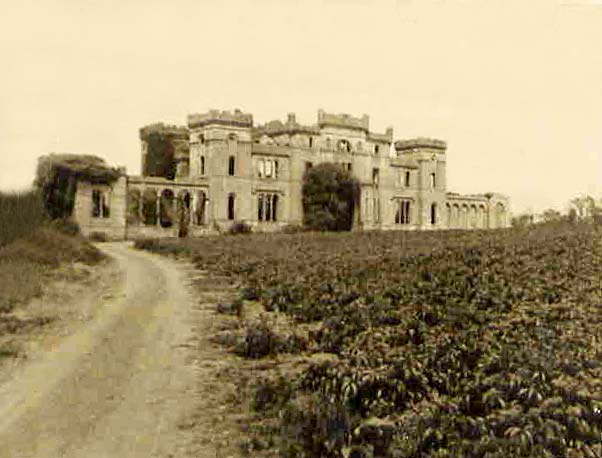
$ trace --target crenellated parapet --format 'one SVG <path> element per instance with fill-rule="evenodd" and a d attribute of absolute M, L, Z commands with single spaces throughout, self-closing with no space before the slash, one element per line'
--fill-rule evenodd
<path fill-rule="evenodd" d="M 286 122 L 284 122 L 277 120 L 270 121 L 263 125 L 257 126 L 255 134 L 260 137 L 262 135 L 274 136 L 283 135 L 294 135 L 298 134 L 313 135 L 319 135 L 320 131 L 318 126 L 302 125 L 296 121 L 296 117 L 294 113 L 289 113 Z"/>
<path fill-rule="evenodd" d="M 366 113 L 360 118 L 354 117 L 348 114 L 335 114 L 327 113 L 323 110 L 318 110 L 318 125 L 320 128 L 326 126 L 338 127 L 343 128 L 361 130 L 367 133 L 369 132 L 369 117 Z"/>
<path fill-rule="evenodd" d="M 187 118 L 187 123 L 189 128 L 198 128 L 213 124 L 237 127 L 245 127 L 249 128 L 253 126 L 253 116 L 249 113 L 244 113 L 237 109 L 232 112 L 228 111 L 210 110 L 209 112 L 197 114 L 190 114 Z"/>
<path fill-rule="evenodd" d="M 396 151 L 403 153 L 404 152 L 410 152 L 418 149 L 421 150 L 435 150 L 441 152 L 445 152 L 447 146 L 446 142 L 441 140 L 430 138 L 419 137 L 412 139 L 396 141 L 395 146 Z"/>
<path fill-rule="evenodd" d="M 392 127 L 388 127 L 385 132 L 383 135 L 383 133 L 379 133 L 371 132 L 368 134 L 368 138 L 370 141 L 383 143 L 384 142 L 389 143 L 393 141 L 393 129 Z"/>

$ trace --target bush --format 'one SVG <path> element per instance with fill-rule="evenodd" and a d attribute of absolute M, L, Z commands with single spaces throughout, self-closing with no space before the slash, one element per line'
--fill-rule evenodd
<path fill-rule="evenodd" d="M 252 233 L 252 228 L 250 225 L 243 221 L 235 221 L 229 229 L 229 234 L 237 235 L 244 234 L 248 234 Z"/>
<path fill-rule="evenodd" d="M 80 229 L 78 224 L 73 220 L 69 218 L 60 218 L 51 222 L 51 227 L 62 233 L 66 235 L 75 236 L 80 234 Z"/>
<path fill-rule="evenodd" d="M 107 242 L 108 240 L 107 236 L 105 233 L 96 231 L 91 233 L 90 233 L 88 237 L 90 241 L 97 242 Z"/>

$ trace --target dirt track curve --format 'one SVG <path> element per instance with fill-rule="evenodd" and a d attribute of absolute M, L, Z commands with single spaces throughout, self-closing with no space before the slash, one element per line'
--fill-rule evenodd
<path fill-rule="evenodd" d="M 186 456 L 184 432 L 179 430 L 178 422 L 190 414 L 195 371 L 187 362 L 187 350 L 191 337 L 192 298 L 182 267 L 174 261 L 131 249 L 126 243 L 103 244 L 102 249 L 117 260 L 122 271 L 121 284 L 116 284 L 112 296 L 103 300 L 99 291 L 95 318 L 59 343 L 53 350 L 28 363 L 10 380 L 0 387 L 0 457 L 21 458 L 177 457 Z"/>

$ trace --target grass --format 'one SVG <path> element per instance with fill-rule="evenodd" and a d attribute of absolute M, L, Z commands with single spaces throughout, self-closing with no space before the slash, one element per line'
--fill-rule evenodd
<path fill-rule="evenodd" d="M 46 215 L 41 197 L 35 190 L 19 192 L 0 193 L 0 248 L 19 238 L 29 234 L 34 231 L 46 221 Z"/>
<path fill-rule="evenodd" d="M 48 220 L 39 194 L 34 191 L 16 193 L 0 193 L 0 335 L 19 333 L 22 327 L 32 323 L 22 323 L 11 314 L 18 307 L 28 303 L 31 299 L 43 295 L 46 284 L 52 280 L 54 274 L 61 265 L 76 262 L 95 264 L 102 260 L 103 256 L 99 251 L 77 234 L 72 223 Z M 14 356 L 15 352 L 2 347 L 0 351 L 0 357 Z M 35 326 L 42 326 L 46 322 L 38 322 Z"/>

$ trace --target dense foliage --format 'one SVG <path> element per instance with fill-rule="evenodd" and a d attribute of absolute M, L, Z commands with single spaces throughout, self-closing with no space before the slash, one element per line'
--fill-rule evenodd
<path fill-rule="evenodd" d="M 318 329 L 310 334 L 308 349 L 337 356 L 331 361 L 313 364 L 298 377 L 267 382 L 257 391 L 256 408 L 279 421 L 277 445 L 283 457 L 589 457 L 601 454 L 602 414 L 602 233 L 595 225 L 559 223 L 511 230 L 461 232 L 261 235 L 257 233 L 243 239 L 234 237 L 210 238 L 183 243 L 147 242 L 140 245 L 156 251 L 188 253 L 201 269 L 210 269 L 239 278 L 243 282 L 242 298 L 260 300 L 266 309 L 287 313 L 299 323 L 318 322 Z"/>
<path fill-rule="evenodd" d="M 304 224 L 308 229 L 328 231 L 347 231 L 352 228 L 355 208 L 359 194 L 359 183 L 349 172 L 340 165 L 331 163 L 323 163 L 307 170 L 304 175 L 302 188 L 304 217 Z"/>

